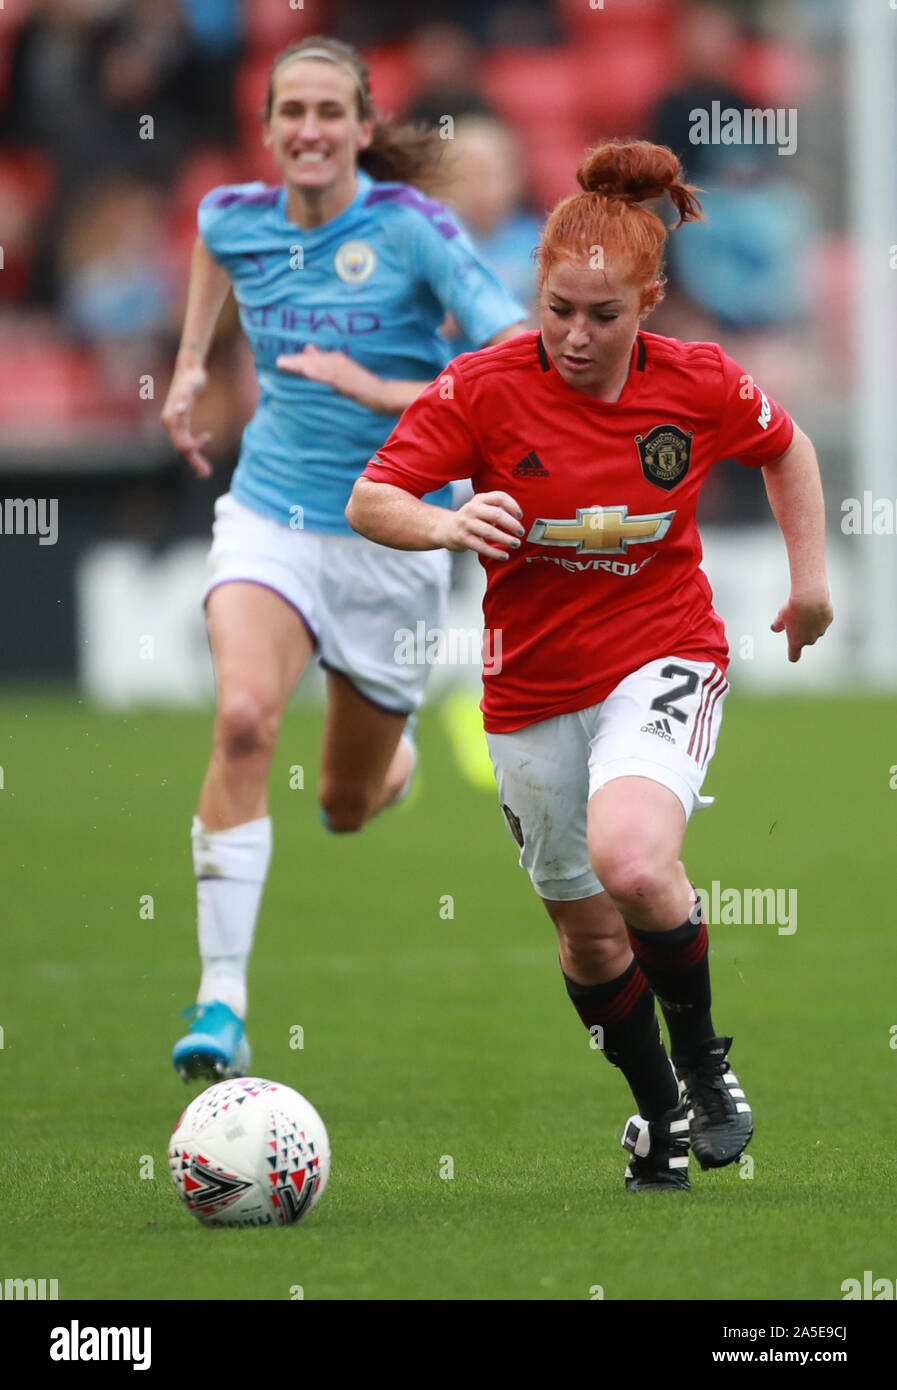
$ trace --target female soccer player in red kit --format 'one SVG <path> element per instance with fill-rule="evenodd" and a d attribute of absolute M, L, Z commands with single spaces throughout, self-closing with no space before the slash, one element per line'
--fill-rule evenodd
<path fill-rule="evenodd" d="M 763 470 L 770 505 L 784 535 L 791 568 L 791 593 L 771 626 L 787 635 L 789 661 L 820 637 L 833 619 L 824 563 L 824 508 L 818 468 L 811 441 L 716 343 L 685 343 L 639 330 L 660 295 L 664 224 L 642 203 L 668 192 L 683 222 L 700 219 L 702 209 L 671 150 L 644 142 L 612 142 L 588 153 L 577 174 L 582 190 L 553 209 L 540 244 L 541 328 L 484 351 L 461 356 L 413 403 L 356 484 L 347 513 L 351 525 L 373 540 L 400 549 L 474 549 L 486 569 L 485 624 L 502 638 L 502 659 L 484 679 L 483 712 L 502 808 L 531 879 L 556 927 L 567 991 L 584 1024 L 629 1083 L 639 1112 L 624 1127 L 628 1190 L 687 1189 L 689 1144 L 703 1168 L 737 1161 L 753 1133 L 752 1112 L 727 1058 L 733 1039 L 717 1035 L 712 1019 L 706 925 L 680 856 L 688 816 L 712 800 L 699 794 L 718 736 L 726 690 L 727 643 L 703 572 L 695 512 L 700 489 L 713 462 L 730 457 Z M 472 478 L 476 495 L 457 512 L 445 512 L 418 499 L 449 479 Z M 671 1067 L 655 1015 L 656 998 L 669 1026 Z"/>

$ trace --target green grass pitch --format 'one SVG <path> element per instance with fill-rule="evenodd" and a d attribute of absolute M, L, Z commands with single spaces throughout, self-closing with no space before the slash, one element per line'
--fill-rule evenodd
<path fill-rule="evenodd" d="M 204 1231 L 177 1202 L 166 1169 L 167 1140 L 183 1106 L 202 1086 L 183 1087 L 168 1058 L 197 981 L 189 826 L 210 740 L 210 713 L 100 713 L 72 697 L 5 694 L 0 701 L 4 930 L 0 991 L 3 1207 L 0 1277 L 57 1278 L 60 1298 L 221 1299 L 305 1299 L 586 1300 L 600 1286 L 606 1299 L 839 1299 L 845 1278 L 897 1274 L 894 1228 L 894 893 L 894 702 L 884 699 L 761 700 L 732 695 L 707 790 L 718 804 L 691 821 L 685 863 L 698 884 L 798 889 L 798 931 L 788 936 L 765 924 L 711 929 L 715 1023 L 736 1036 L 732 1058 L 756 1110 L 752 1178 L 738 1166 L 704 1175 L 693 1162 L 691 1194 L 626 1195 L 620 1134 L 633 1105 L 621 1077 L 590 1046 L 562 988 L 552 927 L 531 891 L 493 797 L 461 780 L 434 710 L 421 718 L 421 792 L 409 808 L 385 814 L 358 837 L 325 834 L 314 801 L 320 716 L 298 708 L 287 715 L 272 775 L 275 852 L 251 971 L 250 1029 L 256 1073 L 296 1086 L 318 1106 L 330 1131 L 334 1162 L 328 1191 L 306 1224 L 288 1230 Z M 292 765 L 305 768 L 305 789 L 289 788 Z M 143 895 L 153 896 L 153 918 L 140 916 Z M 303 1049 L 290 1047 L 293 1026 L 303 1027 Z"/>

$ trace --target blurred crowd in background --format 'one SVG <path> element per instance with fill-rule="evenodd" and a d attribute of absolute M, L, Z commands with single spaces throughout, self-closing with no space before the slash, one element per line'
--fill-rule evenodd
<path fill-rule="evenodd" d="M 33 461 L 70 458 L 72 468 L 177 466 L 158 421 L 178 340 L 198 201 L 216 184 L 278 177 L 261 142 L 260 112 L 272 59 L 290 41 L 323 32 L 357 44 L 370 64 L 375 105 L 404 119 L 454 123 L 446 144 L 444 200 L 456 209 L 483 254 L 518 296 L 535 304 L 533 252 L 546 210 L 575 187 L 575 169 L 586 147 L 612 136 L 647 138 L 672 146 L 699 187 L 709 220 L 670 238 L 667 299 L 645 325 L 653 332 L 721 342 L 821 440 L 846 449 L 847 420 L 832 407 L 849 387 L 846 321 L 851 255 L 845 220 L 841 8 L 831 0 L 722 3 L 718 0 L 466 0 L 391 0 L 385 7 L 349 0 L 8 0 L 0 13 L 0 469 L 20 476 Z M 213 431 L 212 451 L 227 474 L 254 402 L 255 376 L 231 306 L 222 321 L 197 422 Z M 797 151 L 785 156 L 771 146 L 690 143 L 690 111 L 723 107 L 797 108 Z M 725 520 L 752 509 L 732 472 L 708 505 Z"/>

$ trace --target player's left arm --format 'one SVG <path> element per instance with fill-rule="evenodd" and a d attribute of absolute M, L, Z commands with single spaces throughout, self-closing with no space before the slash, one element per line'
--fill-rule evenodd
<path fill-rule="evenodd" d="M 783 533 L 788 554 L 791 577 L 791 593 L 771 626 L 773 631 L 787 633 L 789 662 L 798 662 L 803 647 L 814 644 L 834 620 L 825 564 L 825 518 L 823 492 L 816 454 L 812 442 L 795 423 L 791 444 L 781 457 L 763 466 L 762 471 L 771 510 Z"/>
<path fill-rule="evenodd" d="M 380 377 L 341 351 L 323 351 L 310 344 L 300 353 L 279 355 L 276 362 L 278 368 L 330 386 L 341 394 L 353 399 L 373 412 L 394 415 L 400 414 L 416 399 L 429 383 L 429 380 L 393 380 Z M 525 323 L 516 323 L 495 333 L 483 346 L 494 345 L 525 331 Z"/>
<path fill-rule="evenodd" d="M 409 280 L 430 292 L 447 314 L 451 314 L 469 339 L 482 347 L 491 346 L 526 331 L 526 310 L 507 292 L 493 272 L 482 263 L 468 237 L 451 213 L 438 202 L 420 196 L 420 206 L 405 212 L 394 233 L 402 236 Z M 374 412 L 392 415 L 401 414 L 429 384 L 428 380 L 391 380 L 380 377 L 342 352 L 323 352 L 308 345 L 302 353 L 278 356 L 277 367 L 326 384 Z"/>

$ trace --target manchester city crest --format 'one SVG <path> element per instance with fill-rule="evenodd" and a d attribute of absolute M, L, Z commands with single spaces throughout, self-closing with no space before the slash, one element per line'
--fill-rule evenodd
<path fill-rule="evenodd" d="M 336 251 L 334 259 L 334 267 L 338 276 L 347 284 L 361 284 L 370 278 L 377 266 L 377 253 L 366 241 L 356 239 L 345 242 Z"/>
<path fill-rule="evenodd" d="M 635 440 L 639 453 L 643 475 L 647 481 L 669 491 L 685 477 L 689 469 L 693 431 L 686 433 L 677 426 L 669 424 L 655 426 L 646 436 L 636 435 Z"/>

